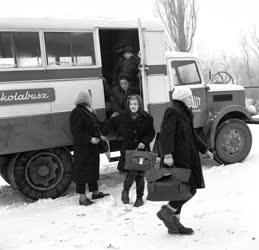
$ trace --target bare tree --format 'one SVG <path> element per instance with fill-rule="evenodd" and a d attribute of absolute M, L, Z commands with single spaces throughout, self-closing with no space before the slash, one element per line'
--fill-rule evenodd
<path fill-rule="evenodd" d="M 196 31 L 197 13 L 196 0 L 155 0 L 156 10 L 157 13 L 161 19 L 167 31 L 169 37 L 173 46 L 176 51 L 180 51 L 187 52 L 191 50 L 193 43 L 193 39 Z"/>
<path fill-rule="evenodd" d="M 251 45 L 249 46 L 250 48 L 254 53 L 257 57 L 259 60 L 259 38 L 257 32 L 257 28 L 258 27 L 254 26 L 252 31 L 251 34 Z"/>
<path fill-rule="evenodd" d="M 251 79 L 253 78 L 253 74 L 250 66 L 250 60 L 249 47 L 250 47 L 248 43 L 247 38 L 244 36 L 242 36 L 241 41 L 241 47 L 243 54 L 243 58 L 244 58 L 246 74 L 249 81 L 249 84 L 251 84 Z"/>

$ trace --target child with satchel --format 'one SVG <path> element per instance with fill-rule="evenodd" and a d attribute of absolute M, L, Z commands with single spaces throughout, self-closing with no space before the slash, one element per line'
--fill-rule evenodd
<path fill-rule="evenodd" d="M 125 154 L 126 150 L 132 150 L 136 149 L 141 150 L 150 150 L 149 145 L 155 136 L 155 132 L 153 124 L 153 117 L 143 110 L 143 103 L 141 97 L 137 95 L 130 95 L 127 100 L 127 108 L 119 113 L 119 115 L 112 117 L 106 121 L 102 130 L 102 135 L 106 137 L 111 129 L 118 131 L 119 135 L 123 138 L 120 159 L 118 165 L 118 171 L 126 173 L 122 192 L 121 199 L 124 204 L 129 204 L 130 201 L 129 196 L 129 191 L 135 180 L 136 183 L 136 192 L 137 197 L 134 206 L 137 207 L 144 205 L 143 197 L 145 182 L 144 184 L 144 179 L 145 171 L 137 171 L 125 170 Z"/>

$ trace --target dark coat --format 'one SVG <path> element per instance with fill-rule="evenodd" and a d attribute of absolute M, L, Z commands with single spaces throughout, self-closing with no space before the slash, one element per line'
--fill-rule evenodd
<path fill-rule="evenodd" d="M 191 110 L 187 108 L 183 102 L 174 100 L 173 102 L 173 106 L 167 109 L 164 114 L 163 120 L 161 126 L 161 130 L 159 138 L 161 154 L 163 155 L 172 153 L 175 166 L 177 167 L 191 169 L 191 175 L 190 182 L 194 187 L 199 188 L 205 188 L 204 181 L 202 171 L 200 158 L 199 153 L 205 153 L 207 150 L 207 146 L 198 136 L 195 131 L 193 124 L 193 114 Z"/>
<path fill-rule="evenodd" d="M 145 145 L 146 149 L 150 150 L 149 145 L 155 136 L 155 132 L 153 124 L 153 119 L 151 115 L 144 111 L 141 112 L 138 117 L 134 120 L 132 119 L 131 114 L 129 110 L 123 110 L 117 117 L 113 117 L 106 121 L 102 130 L 102 134 L 106 136 L 108 135 L 109 131 L 114 130 L 118 131 L 118 133 L 123 139 L 121 151 L 121 155 L 118 166 L 118 170 L 123 170 L 125 162 L 125 150 L 131 150 L 136 149 L 140 142 Z"/>
<path fill-rule="evenodd" d="M 126 59 L 122 56 L 117 62 L 114 69 L 113 74 L 113 85 L 119 84 L 118 83 L 118 79 L 119 75 L 123 74 L 128 76 L 129 80 L 134 84 L 137 80 L 137 76 L 139 71 L 138 66 L 140 62 L 140 59 L 136 56 L 133 55 L 131 58 L 127 59 Z"/>
<path fill-rule="evenodd" d="M 74 157 L 73 180 L 77 183 L 91 183 L 96 182 L 99 178 L 99 155 L 97 147 L 97 144 L 92 144 L 91 141 L 92 137 L 100 138 L 99 128 L 98 127 L 100 124 L 95 114 L 91 112 L 86 108 L 82 105 L 77 105 L 72 111 L 70 117 L 70 129 L 73 137 Z"/>
<path fill-rule="evenodd" d="M 115 86 L 112 90 L 111 99 L 112 111 L 115 112 L 119 112 L 126 109 L 127 103 L 127 97 L 130 95 L 138 95 L 139 93 L 136 89 L 129 87 L 127 91 L 124 91 L 120 86 Z"/>

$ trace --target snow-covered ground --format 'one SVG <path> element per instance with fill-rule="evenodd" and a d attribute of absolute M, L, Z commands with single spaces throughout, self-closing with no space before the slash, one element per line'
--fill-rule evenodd
<path fill-rule="evenodd" d="M 251 125 L 254 141 L 250 156 L 242 163 L 225 166 L 203 166 L 207 189 L 199 190 L 195 197 L 183 208 L 182 217 L 183 223 L 194 228 L 195 234 L 191 236 L 184 236 L 168 235 L 165 227 L 158 219 L 155 214 L 163 203 L 146 201 L 143 207 L 137 208 L 132 207 L 135 197 L 135 186 L 131 191 L 131 204 L 123 205 L 120 200 L 123 177 L 117 174 L 115 164 L 108 165 L 104 161 L 99 189 L 111 192 L 111 196 L 100 200 L 90 207 L 78 206 L 78 196 L 74 193 L 74 185 L 71 186 L 67 196 L 54 200 L 42 200 L 32 203 L 25 200 L 1 179 L 0 184 L 0 214 L 1 218 L 0 229 L 0 250 L 17 249 L 21 250 L 62 249 L 88 249 L 92 250 L 101 249 L 143 249 L 148 250 L 159 249 L 224 250 L 259 250 L 259 223 L 258 214 L 259 208 L 258 199 L 259 158 L 259 126 Z"/>

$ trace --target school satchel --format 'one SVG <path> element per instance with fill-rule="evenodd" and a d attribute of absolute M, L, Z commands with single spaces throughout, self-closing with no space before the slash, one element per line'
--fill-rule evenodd
<path fill-rule="evenodd" d="M 125 165 L 124 169 L 126 170 L 145 171 L 149 170 L 153 167 L 154 167 L 156 161 L 157 153 L 152 152 L 148 151 L 136 150 L 126 150 L 125 153 Z"/>
<path fill-rule="evenodd" d="M 187 169 L 172 167 L 174 168 L 165 168 L 153 169 L 146 172 L 146 178 L 148 183 L 147 185 L 148 193 L 147 200 L 154 201 L 173 201 L 186 200 L 192 197 L 190 190 L 190 186 L 188 182 L 190 178 L 191 170 Z"/>

